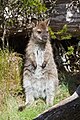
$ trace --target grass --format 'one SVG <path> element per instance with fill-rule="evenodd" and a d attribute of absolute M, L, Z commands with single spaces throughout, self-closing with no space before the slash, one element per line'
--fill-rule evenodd
<path fill-rule="evenodd" d="M 1 102 L 0 107 L 1 108 L 3 101 L 3 100 L 5 97 L 6 96 L 10 93 L 12 95 L 16 94 L 17 95 L 20 91 L 21 93 L 22 88 L 21 87 L 21 81 L 20 81 L 21 79 L 20 72 L 21 74 L 20 70 L 22 62 L 21 56 L 20 58 L 17 54 L 16 56 L 16 53 L 11 52 L 11 53 L 7 50 L 9 49 L 4 49 L 6 50 L 0 50 L 0 104 Z"/>
<path fill-rule="evenodd" d="M 35 117 L 40 113 L 46 109 L 47 109 L 46 105 L 41 101 L 38 101 L 37 105 L 35 104 L 30 107 L 26 107 L 26 109 L 25 109 L 21 112 L 18 111 L 18 105 L 14 97 L 10 96 L 6 99 L 5 103 L 7 104 L 4 105 L 4 109 L 1 113 L 0 116 L 0 120 L 31 120 Z"/>
<path fill-rule="evenodd" d="M 27 107 L 21 112 L 18 111 L 18 108 L 19 104 L 17 102 L 16 98 L 11 96 L 7 96 L 9 97 L 5 98 L 5 101 L 4 108 L 1 113 L 0 118 L 0 120 L 31 120 L 47 109 L 48 109 L 48 108 L 42 100 L 38 100 L 36 105 L 35 103 L 31 106 Z M 55 104 L 62 100 L 63 99 L 67 97 L 65 96 L 69 96 L 68 90 L 66 86 L 64 85 L 60 85 L 59 88 L 57 95 L 54 101 L 55 103 Z"/>
<path fill-rule="evenodd" d="M 48 108 L 42 100 L 39 100 L 31 106 L 25 108 L 22 112 L 18 111 L 18 109 L 19 105 L 24 103 L 24 97 L 23 97 L 24 95 L 22 91 L 21 82 L 21 76 L 20 72 L 21 74 L 22 64 L 22 58 L 17 54 L 13 52 L 9 52 L 8 49 L 4 49 L 6 50 L 0 50 L 0 120 L 31 120 Z M 54 103 L 55 104 L 69 96 L 68 85 L 67 85 L 63 82 L 61 82 L 61 84 L 59 86 L 57 94 L 55 98 Z"/>

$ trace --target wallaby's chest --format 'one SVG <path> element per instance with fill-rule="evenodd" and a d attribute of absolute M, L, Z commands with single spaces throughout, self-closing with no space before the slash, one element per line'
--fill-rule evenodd
<path fill-rule="evenodd" d="M 44 54 L 45 50 L 39 46 L 35 46 L 34 52 L 36 60 L 37 66 L 41 66 L 44 60 Z"/>
<path fill-rule="evenodd" d="M 34 52 L 37 65 L 37 67 L 35 71 L 35 77 L 37 78 L 41 78 L 43 76 L 42 69 L 42 64 L 44 60 L 44 58 L 45 50 L 39 46 L 35 46 Z"/>

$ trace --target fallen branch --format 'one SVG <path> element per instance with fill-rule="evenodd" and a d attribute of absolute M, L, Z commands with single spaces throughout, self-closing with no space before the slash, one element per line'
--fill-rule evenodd
<path fill-rule="evenodd" d="M 36 118 L 33 120 L 80 120 L 80 84 L 79 86 L 72 96 L 69 97 L 59 103 L 55 105 L 51 108 L 40 115 Z"/>

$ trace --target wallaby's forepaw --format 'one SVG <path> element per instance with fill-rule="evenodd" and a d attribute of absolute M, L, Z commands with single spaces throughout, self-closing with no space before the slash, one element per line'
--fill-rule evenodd
<path fill-rule="evenodd" d="M 36 61 L 33 61 L 32 64 L 35 70 L 37 68 L 37 64 Z"/>
<path fill-rule="evenodd" d="M 44 61 L 42 65 L 43 70 L 46 66 L 46 61 Z"/>

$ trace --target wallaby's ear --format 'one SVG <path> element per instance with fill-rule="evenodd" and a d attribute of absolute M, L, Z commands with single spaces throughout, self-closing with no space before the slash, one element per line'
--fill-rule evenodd
<path fill-rule="evenodd" d="M 51 20 L 47 19 L 43 22 L 45 22 L 47 26 L 49 25 L 50 21 Z"/>
<path fill-rule="evenodd" d="M 36 18 L 32 18 L 31 20 L 33 28 L 36 27 L 37 23 L 38 25 L 38 20 Z"/>

